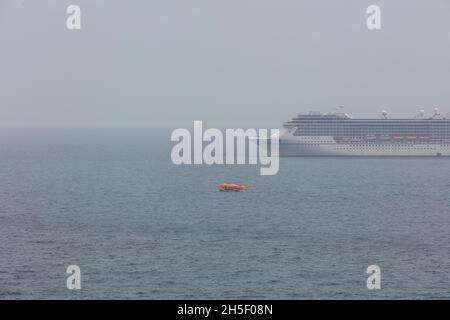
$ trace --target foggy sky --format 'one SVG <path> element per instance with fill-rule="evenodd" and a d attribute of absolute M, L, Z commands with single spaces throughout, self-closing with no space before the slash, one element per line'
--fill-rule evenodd
<path fill-rule="evenodd" d="M 203 120 L 207 126 L 248 127 L 280 127 L 282 121 L 309 110 L 328 112 L 341 105 L 355 117 L 377 117 L 382 109 L 388 109 L 390 117 L 410 117 L 423 108 L 429 115 L 436 106 L 443 112 L 450 112 L 450 0 L 330 0 L 326 1 L 276 0 L 69 0 L 0 0 L 0 126 L 116 126 L 191 127 L 194 120 Z M 82 12 L 82 31 L 69 31 L 66 27 L 66 7 L 71 4 L 80 5 Z M 366 9 L 371 3 L 381 6 L 382 31 L 369 31 L 366 27 Z"/>

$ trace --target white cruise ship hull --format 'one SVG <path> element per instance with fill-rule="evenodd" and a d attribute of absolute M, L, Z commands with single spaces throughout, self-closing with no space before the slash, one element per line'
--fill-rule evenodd
<path fill-rule="evenodd" d="M 343 142 L 337 143 L 332 136 L 293 136 L 289 134 L 285 134 L 280 137 L 279 146 L 279 152 L 280 156 L 450 156 L 450 144 L 433 144 L 417 141 L 373 141 Z"/>

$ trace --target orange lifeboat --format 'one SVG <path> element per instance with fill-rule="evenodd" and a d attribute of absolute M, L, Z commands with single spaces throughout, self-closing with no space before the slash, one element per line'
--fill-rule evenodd
<path fill-rule="evenodd" d="M 233 183 L 223 183 L 219 185 L 219 190 L 222 191 L 243 191 L 247 189 L 247 188 L 245 185 Z"/>

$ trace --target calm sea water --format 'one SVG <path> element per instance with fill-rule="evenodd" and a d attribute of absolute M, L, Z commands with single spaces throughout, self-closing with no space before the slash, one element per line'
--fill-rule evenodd
<path fill-rule="evenodd" d="M 228 299 L 255 298 L 310 299 L 450 298 L 450 159 L 440 158 L 281 158 L 279 175 L 260 177 L 258 166 L 176 166 L 171 163 L 169 134 L 133 131 L 59 132 L 31 132 L 7 131 L 0 134 L 0 299 L 93 299 L 194 299 L 213 298 Z M 74 264 L 81 267 L 82 290 L 72 292 L 66 288 L 66 267 Z M 366 286 L 366 268 L 373 264 L 380 265 L 382 290 L 369 291 Z M 217 184 L 224 181 L 241 182 L 250 186 L 246 192 L 226 193 L 217 191 Z"/>

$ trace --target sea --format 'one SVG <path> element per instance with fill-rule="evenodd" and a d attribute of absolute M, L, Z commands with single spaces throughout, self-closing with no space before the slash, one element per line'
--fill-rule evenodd
<path fill-rule="evenodd" d="M 389 158 L 325 157 L 281 158 L 278 175 L 261 176 L 259 165 L 175 165 L 171 160 L 170 130 L 112 129 L 15 129 L 2 130 L 0 136 L 0 299 L 450 299 L 450 158 Z M 68 267 L 74 265 L 80 268 L 80 290 L 67 288 Z M 217 185 L 223 182 L 243 183 L 249 188 L 242 192 L 220 192 Z M 369 289 L 367 269 L 374 265 L 379 267 L 379 289 Z"/>

